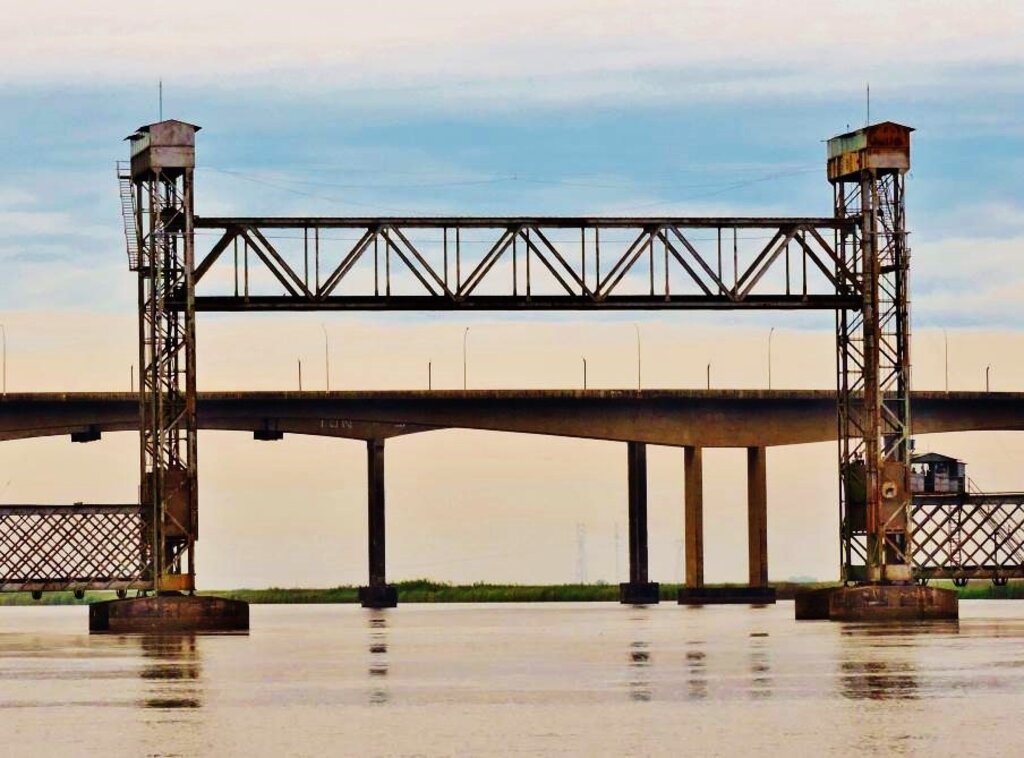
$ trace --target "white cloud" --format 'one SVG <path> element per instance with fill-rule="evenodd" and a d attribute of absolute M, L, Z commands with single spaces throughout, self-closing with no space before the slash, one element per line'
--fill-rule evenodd
<path fill-rule="evenodd" d="M 871 74 L 889 89 L 937 82 L 977 88 L 978 77 L 962 71 L 978 67 L 1020 66 L 1024 12 L 1021 5 L 1000 0 L 941 4 L 923 1 L 816 2 L 810 12 L 802 2 L 692 2 L 661 0 L 643 3 L 603 0 L 412 3 L 333 3 L 298 0 L 285 4 L 182 2 L 156 11 L 131 2 L 79 3 L 64 0 L 21 3 L 0 28 L 1 78 L 10 83 L 152 82 L 162 75 L 177 86 L 234 84 L 366 88 L 368 94 L 402 92 L 432 100 L 467 99 L 509 103 L 507 97 L 562 101 L 626 96 L 634 99 L 774 96 L 798 91 L 822 94 L 860 85 Z M 990 72 L 983 84 L 986 88 L 1019 87 L 1015 69 L 998 78 Z"/>
<path fill-rule="evenodd" d="M 1024 257 L 1024 236 L 1002 237 L 950 237 L 914 245 L 912 252 L 912 285 L 913 311 L 915 319 L 931 324 L 1019 325 L 1024 319 L 1024 302 L 1019 294 L 1024 290 L 1024 272 L 1019 263 Z"/>

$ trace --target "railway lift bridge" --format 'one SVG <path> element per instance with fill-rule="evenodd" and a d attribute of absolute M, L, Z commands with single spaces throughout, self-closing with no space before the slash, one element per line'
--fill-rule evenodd
<path fill-rule="evenodd" d="M 112 589 L 191 593 L 194 589 L 199 505 L 196 408 L 196 317 L 201 312 L 310 311 L 550 311 L 823 310 L 835 313 L 841 576 L 844 580 L 876 586 L 911 583 L 920 572 L 915 562 L 915 531 L 910 483 L 910 368 L 909 267 L 903 179 L 910 166 L 911 127 L 885 121 L 835 137 L 828 142 L 827 177 L 834 191 L 831 217 L 205 217 L 194 209 L 195 126 L 175 119 L 143 126 L 130 136 L 131 160 L 119 170 L 129 267 L 137 275 L 140 383 L 139 504 L 123 506 L 76 506 L 70 510 L 24 508 L 0 514 L 1 589 Z M 629 443 L 630 581 L 621 586 L 623 602 L 657 601 L 657 587 L 647 576 L 645 451 L 642 443 Z M 386 581 L 384 555 L 384 440 L 368 439 L 369 580 L 360 597 L 369 606 L 394 605 L 396 592 Z"/>

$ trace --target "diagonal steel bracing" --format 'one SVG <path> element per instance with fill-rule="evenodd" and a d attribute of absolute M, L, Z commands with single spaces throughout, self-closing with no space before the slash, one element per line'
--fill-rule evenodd
<path fill-rule="evenodd" d="M 860 282 L 829 238 L 853 231 L 855 218 L 578 218 L 382 217 L 378 218 L 196 218 L 197 234 L 213 241 L 195 269 L 197 311 L 275 310 L 614 309 L 782 308 L 817 309 L 860 308 Z M 183 308 L 188 298 L 181 288 L 170 307 Z"/>

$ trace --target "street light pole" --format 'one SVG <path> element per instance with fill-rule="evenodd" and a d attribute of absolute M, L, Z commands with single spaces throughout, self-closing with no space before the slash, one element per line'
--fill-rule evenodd
<path fill-rule="evenodd" d="M 301 358 L 297 358 L 298 374 L 298 388 L 301 393 L 302 390 L 302 365 Z"/>
<path fill-rule="evenodd" d="M 583 389 L 586 390 L 587 388 L 587 361 L 586 357 L 582 357 L 583 375 Z"/>
<path fill-rule="evenodd" d="M 987 365 L 985 375 L 985 382 L 986 392 L 990 392 L 990 371 L 991 365 Z"/>
<path fill-rule="evenodd" d="M 707 376 L 707 389 L 710 390 L 711 378 L 711 363 L 708 363 L 706 368 Z"/>
<path fill-rule="evenodd" d="M 467 345 L 468 334 L 470 330 L 470 327 L 465 327 L 463 338 L 463 357 L 464 379 L 464 392 L 468 387 L 468 376 Z"/>
<path fill-rule="evenodd" d="M 325 342 L 324 342 L 326 390 L 330 392 L 330 362 L 329 341 L 329 337 L 325 325 L 321 322 L 321 326 L 323 333 Z"/>
<path fill-rule="evenodd" d="M 636 323 L 633 323 L 636 335 L 637 368 L 637 387 L 638 391 L 641 390 L 641 339 L 639 327 Z"/>
<path fill-rule="evenodd" d="M 768 389 L 771 390 L 772 386 L 772 338 L 775 328 L 771 327 L 768 337 Z"/>
<path fill-rule="evenodd" d="M 432 390 L 432 361 L 428 361 L 428 390 Z"/>

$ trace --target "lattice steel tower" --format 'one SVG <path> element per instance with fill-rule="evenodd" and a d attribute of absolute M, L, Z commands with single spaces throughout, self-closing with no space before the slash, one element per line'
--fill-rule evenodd
<path fill-rule="evenodd" d="M 122 209 L 132 225 L 127 227 L 129 266 L 138 273 L 140 399 L 140 498 L 144 516 L 144 550 L 148 551 L 154 591 L 194 591 L 194 547 L 197 536 L 197 462 L 194 273 L 194 205 L 193 190 L 196 126 L 173 119 L 141 127 L 131 137 L 131 164 L 119 173 L 122 187 Z"/>
<path fill-rule="evenodd" d="M 904 582 L 912 579 L 912 553 L 910 469 L 910 332 L 908 290 L 909 256 L 905 226 L 904 177 L 910 166 L 910 128 L 888 121 L 835 137 L 828 142 L 828 180 L 833 184 L 836 217 L 857 219 L 859 224 L 837 233 L 836 246 L 839 259 L 862 283 L 862 309 L 837 311 L 841 549 L 842 576 L 845 581 Z"/>

